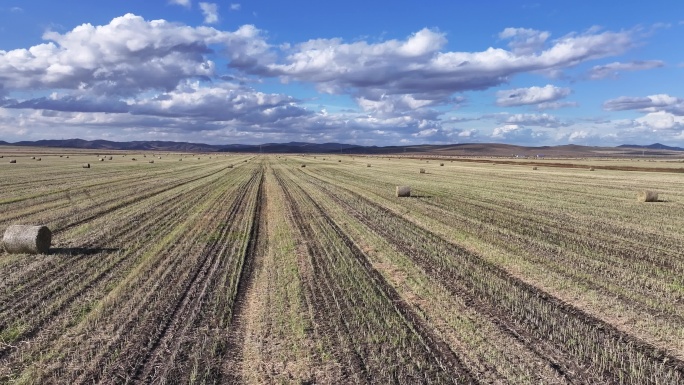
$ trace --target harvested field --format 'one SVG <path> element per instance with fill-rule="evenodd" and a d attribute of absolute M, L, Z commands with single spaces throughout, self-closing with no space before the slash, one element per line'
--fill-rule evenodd
<path fill-rule="evenodd" d="M 11 254 L 0 250 L 0 383 L 197 383 L 256 384 L 273 383 L 684 384 L 684 183 L 676 173 L 631 170 L 625 160 L 618 170 L 598 166 L 593 174 L 583 167 L 546 167 L 532 173 L 528 162 L 454 162 L 418 175 L 426 160 L 374 158 L 372 168 L 364 156 L 330 162 L 310 156 L 259 155 L 192 156 L 193 162 L 177 162 L 182 155 L 122 154 L 82 171 L 97 153 L 61 149 L 50 152 L 12 152 L 12 158 L 42 157 L 42 162 L 0 163 L 0 233 L 13 224 L 45 224 L 53 231 L 50 254 Z M 647 190 L 657 185 L 659 202 L 647 205 L 635 199 L 635 192 Z M 398 198 L 398 187 L 410 186 L 410 197 Z M 129 159 L 155 157 L 154 167 Z"/>

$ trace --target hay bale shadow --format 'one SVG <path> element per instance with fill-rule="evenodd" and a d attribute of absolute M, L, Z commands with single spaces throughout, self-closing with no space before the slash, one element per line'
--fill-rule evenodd
<path fill-rule="evenodd" d="M 116 248 L 108 248 L 96 247 L 92 248 L 86 247 L 72 247 L 74 248 L 66 247 L 56 247 L 50 249 L 50 254 L 62 254 L 70 256 L 80 255 L 87 256 L 93 255 L 101 253 L 110 253 L 118 251 L 122 249 Z"/>

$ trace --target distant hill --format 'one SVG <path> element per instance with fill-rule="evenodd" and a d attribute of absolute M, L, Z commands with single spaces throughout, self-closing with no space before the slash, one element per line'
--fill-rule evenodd
<path fill-rule="evenodd" d="M 233 145 L 216 146 L 221 148 L 217 151 L 228 152 L 254 152 L 277 153 L 327 153 L 342 152 L 347 153 L 359 151 L 366 147 L 355 145 L 332 143 L 326 143 L 322 144 L 299 142 L 279 143 L 268 143 L 260 145 L 241 145 L 237 144 Z"/>
<path fill-rule="evenodd" d="M 633 157 L 645 154 L 646 149 L 649 156 L 680 156 L 684 148 L 666 146 L 658 143 L 646 146 L 636 145 L 623 145 L 616 147 L 600 147 L 571 145 L 530 147 L 497 143 L 473 143 L 438 145 L 386 146 L 365 146 L 337 143 L 309 143 L 305 142 L 269 143 L 258 145 L 231 144 L 227 145 L 214 145 L 199 143 L 164 141 L 139 141 L 121 142 L 102 140 L 65 139 L 67 140 L 51 140 L 23 141 L 15 143 L 0 141 L 0 145 L 35 147 L 70 148 L 97 150 L 188 152 L 282 153 L 326 153 L 382 155 L 433 156 L 459 156 L 540 157 L 583 157 L 616 156 Z"/>
<path fill-rule="evenodd" d="M 261 145 L 244 145 L 240 144 L 222 145 L 213 145 L 198 143 L 163 141 L 141 141 L 121 142 L 102 140 L 65 139 L 67 140 L 52 140 L 22 141 L 11 144 L 0 140 L 0 145 L 7 145 L 33 147 L 44 147 L 90 149 L 141 151 L 149 150 L 156 151 L 201 152 L 258 152 L 281 153 L 323 153 L 345 151 L 362 148 L 362 146 L 336 143 L 326 143 L 322 144 L 299 142 L 281 143 L 269 143 Z"/>
<path fill-rule="evenodd" d="M 120 142 L 101 140 L 65 139 L 67 140 L 51 140 L 23 141 L 11 144 L 17 146 L 44 147 L 75 148 L 84 149 L 126 150 L 145 150 L 168 151 L 193 152 L 209 152 L 218 151 L 220 147 L 205 144 L 165 141 L 142 141 Z"/>
<path fill-rule="evenodd" d="M 647 145 L 639 145 L 627 144 L 618 146 L 618 147 L 623 148 L 627 147 L 628 148 L 637 148 L 641 149 L 658 150 L 680 151 L 684 151 L 684 148 L 667 146 L 659 143 L 653 143 L 655 144 Z"/>

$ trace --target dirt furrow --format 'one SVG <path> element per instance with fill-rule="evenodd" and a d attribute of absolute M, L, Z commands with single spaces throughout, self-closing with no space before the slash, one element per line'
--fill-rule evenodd
<path fill-rule="evenodd" d="M 389 306 L 401 317 L 403 325 L 416 335 L 421 345 L 421 354 L 425 354 L 445 372 L 450 374 L 451 380 L 461 383 L 476 383 L 471 374 L 464 368 L 456 355 L 435 335 L 429 329 L 401 298 L 398 294 L 370 264 L 366 256 L 341 230 L 307 192 L 290 182 L 285 186 L 285 192 L 291 202 L 295 221 L 305 238 L 311 240 L 307 245 L 318 281 L 322 281 L 329 288 L 323 292 L 314 285 L 319 293 L 318 299 L 335 298 L 334 302 L 326 305 L 327 313 L 339 308 L 336 316 L 321 314 L 318 323 L 325 325 L 332 319 L 338 318 L 343 326 L 328 325 L 329 332 L 346 335 L 346 340 L 341 340 L 356 357 L 348 363 L 359 366 L 346 375 L 356 375 L 356 381 L 372 382 L 374 378 L 384 378 L 382 374 L 375 372 L 376 368 L 367 367 L 365 363 L 371 353 L 352 337 L 360 331 L 347 321 L 348 310 L 363 305 L 359 300 L 349 301 L 344 293 L 345 289 L 337 284 L 340 278 L 331 273 L 327 264 L 323 263 L 322 256 L 330 253 L 314 240 L 331 236 L 340 240 L 352 257 L 355 264 L 359 266 L 373 287 Z M 331 235 L 319 234 L 315 231 L 309 218 L 312 214 L 321 221 L 324 226 L 332 231 Z M 291 190 L 295 190 L 298 195 L 313 208 L 313 212 L 304 217 L 297 198 L 293 197 Z M 408 379 L 395 378 L 395 382 L 403 382 Z M 340 357 L 349 354 L 344 352 Z M 330 263 L 335 263 L 332 259 Z"/>
<path fill-rule="evenodd" d="M 77 288 L 70 291 L 74 293 L 68 297 L 61 298 L 57 301 L 51 300 L 47 303 L 54 302 L 55 306 L 49 313 L 43 311 L 41 306 L 32 306 L 30 311 L 39 312 L 40 317 L 32 318 L 32 322 L 38 322 L 30 329 L 25 331 L 22 340 L 29 343 L 19 345 L 21 349 L 12 348 L 12 356 L 5 358 L 4 363 L 9 365 L 14 356 L 28 354 L 27 350 L 38 351 L 59 336 L 73 321 L 73 309 L 79 310 L 74 306 L 88 306 L 98 300 L 98 295 L 93 296 L 93 290 L 100 290 L 113 279 L 123 279 L 126 272 L 120 270 L 130 270 L 139 258 L 132 255 L 120 255 L 117 260 L 109 261 L 115 265 L 107 268 L 101 268 L 95 269 L 96 274 L 84 280 L 88 272 L 93 270 L 83 271 Z M 175 223 L 174 218 L 180 218 L 183 214 L 181 207 L 196 200 L 206 197 L 205 188 L 213 188 L 210 183 L 196 190 L 191 196 L 187 195 L 183 196 L 188 200 L 170 200 L 169 210 L 163 211 L 151 210 L 155 215 L 147 219 L 150 225 L 141 228 L 154 229 L 159 236 L 163 236 L 165 229 L 171 227 Z M 81 259 L 98 259 L 89 257 Z M 180 203 L 180 207 L 175 206 Z"/>
<path fill-rule="evenodd" d="M 156 325 L 163 325 L 163 318 L 174 308 L 166 299 L 177 298 L 182 293 L 174 287 L 182 287 L 181 282 L 186 282 L 196 265 L 190 254 L 184 259 L 184 253 L 189 253 L 195 241 L 202 233 L 202 228 L 196 225 L 198 212 L 192 213 L 188 218 L 188 211 L 179 212 L 180 221 L 173 222 L 173 228 L 164 236 L 164 240 L 150 250 L 146 249 L 135 270 L 124 277 L 102 302 L 104 306 L 73 331 L 68 331 L 58 345 L 67 350 L 76 349 L 80 353 L 72 353 L 72 359 L 80 363 L 70 369 L 69 375 L 76 383 L 95 382 L 118 375 L 130 378 L 131 371 L 125 369 L 130 361 L 125 359 L 122 352 L 126 352 L 134 362 L 148 349 L 135 344 L 140 343 L 147 346 L 142 340 L 137 341 L 135 335 L 153 339 L 158 331 Z M 223 200 L 216 201 L 217 193 L 205 195 L 203 199 L 222 205 L 226 200 L 232 201 L 230 194 L 217 190 Z M 96 321 L 105 314 L 112 318 L 111 323 Z M 57 367 L 60 362 L 53 362 L 49 367 Z M 200 201 L 199 206 L 207 206 Z M 235 190 L 243 188 L 236 185 Z"/>
<path fill-rule="evenodd" d="M 216 264 L 220 258 L 225 257 L 213 251 L 220 247 L 218 238 L 209 247 L 209 252 L 200 251 L 199 256 L 190 258 L 195 262 L 184 278 L 167 280 L 164 284 L 179 290 L 172 300 L 165 302 L 163 312 L 146 310 L 152 314 L 144 323 L 137 325 L 136 335 L 145 335 L 147 343 L 141 346 L 140 341 L 131 341 L 124 349 L 123 360 L 118 364 L 111 365 L 114 371 L 107 376 L 118 375 L 137 381 L 148 382 L 155 381 L 158 374 L 164 372 L 158 368 L 168 365 L 174 365 L 174 362 L 167 362 L 168 354 L 180 346 L 180 341 L 189 337 L 182 333 L 195 318 L 201 315 L 197 310 L 205 298 L 207 283 L 216 272 Z M 244 209 L 243 204 L 252 186 L 258 180 L 254 174 L 246 184 L 238 190 L 238 194 L 229 208 L 227 217 L 222 218 L 222 222 L 229 224 L 236 220 Z"/>
<path fill-rule="evenodd" d="M 344 289 L 340 287 L 337 281 L 340 278 L 334 275 L 330 251 L 318 241 L 326 238 L 311 221 L 312 217 L 311 213 L 304 214 L 302 204 L 295 194 L 301 192 L 293 182 L 289 181 L 285 182 L 277 175 L 276 177 L 283 188 L 292 216 L 294 224 L 304 240 L 308 258 L 307 263 L 312 274 L 304 277 L 305 283 L 309 289 L 314 311 L 314 324 L 318 332 L 318 336 L 321 342 L 326 340 L 327 346 L 339 364 L 341 378 L 337 381 L 347 381 L 362 382 L 367 380 L 369 375 L 365 362 L 353 337 L 353 333 L 359 332 L 349 325 L 346 316 L 353 305 L 344 293 Z"/>
<path fill-rule="evenodd" d="M 436 336 L 425 323 L 400 296 L 397 292 L 371 264 L 368 257 L 344 232 L 315 200 L 305 191 L 303 191 L 307 198 L 313 203 L 322 219 L 334 230 L 336 234 L 352 252 L 352 254 L 357 261 L 363 268 L 366 274 L 374 281 L 377 286 L 383 293 L 395 306 L 397 311 L 405 318 L 407 323 L 421 338 L 424 342 L 426 348 L 441 365 L 444 369 L 454 373 L 462 372 L 464 376 L 472 381 L 472 376 L 464 367 L 460 360 L 439 337 Z"/>
<path fill-rule="evenodd" d="M 610 325 L 587 314 L 512 276 L 464 249 L 450 243 L 410 222 L 391 211 L 343 187 L 345 198 L 341 199 L 340 186 L 335 186 L 334 193 L 328 183 L 316 178 L 318 184 L 334 199 L 348 208 L 349 212 L 395 244 L 418 263 L 430 275 L 457 295 L 465 298 L 482 313 L 490 315 L 494 321 L 514 335 L 518 335 L 533 349 L 538 349 L 540 356 L 552 360 L 551 364 L 571 380 L 578 383 L 601 382 L 605 380 L 618 383 L 638 379 L 642 384 L 654 381 L 684 381 L 684 364 L 647 344 L 621 332 Z M 568 344 L 574 338 L 584 339 L 579 343 Z M 638 361 L 641 369 L 635 372 L 632 368 Z"/>
<path fill-rule="evenodd" d="M 184 305 L 185 309 L 174 318 L 174 323 L 156 349 L 151 354 L 157 356 L 147 364 L 140 377 L 145 383 L 161 383 L 169 379 L 188 376 L 189 368 L 185 361 L 190 358 L 190 352 L 198 346 L 189 346 L 183 350 L 182 342 L 186 345 L 197 342 L 193 334 L 200 330 L 205 330 L 209 323 L 215 325 L 212 319 L 220 314 L 206 314 L 203 310 L 205 304 L 211 302 L 209 297 L 218 295 L 222 290 L 216 277 L 224 269 L 232 269 L 228 273 L 232 275 L 237 275 L 238 282 L 242 282 L 244 272 L 238 273 L 224 263 L 227 258 L 241 259 L 248 263 L 249 251 L 243 255 L 228 255 L 224 252 L 234 241 L 227 239 L 228 235 L 235 232 L 245 222 L 252 223 L 248 245 L 257 237 L 254 229 L 259 206 L 263 177 L 260 171 L 250 183 L 250 188 L 223 221 L 225 227 L 221 230 L 223 234 L 204 251 L 203 255 L 217 255 L 210 272 L 200 281 L 196 281 L 193 285 L 195 290 L 200 292 L 194 296 L 192 303 Z M 202 362 L 203 368 L 202 373 L 210 372 L 209 381 L 219 381 L 220 371 L 215 365 L 219 365 L 215 361 L 211 363 Z M 234 310 L 236 304 L 235 299 L 225 297 L 222 301 L 228 301 Z M 252 201 L 256 203 L 252 212 L 247 211 Z M 216 333 L 209 332 L 206 337 L 214 339 Z M 158 368 L 153 374 L 151 368 Z M 238 288 L 238 297 L 240 292 Z"/>
<path fill-rule="evenodd" d="M 11 294 L 13 301 L 4 301 L 0 295 L 0 303 L 12 304 L 10 311 L 17 316 L 16 310 L 22 307 L 25 299 L 29 298 L 33 301 L 39 302 L 43 300 L 40 296 L 40 292 L 46 292 L 47 297 L 55 293 L 50 289 L 50 285 L 46 286 L 44 278 L 49 275 L 52 286 L 58 285 L 57 291 L 69 286 L 71 281 L 81 279 L 85 271 L 101 270 L 98 266 L 108 261 L 98 258 L 74 258 L 76 263 L 54 263 L 52 268 L 42 269 L 32 276 L 21 276 L 21 285 L 16 285 Z M 94 244 L 88 246 L 88 250 L 99 249 L 112 244 L 111 240 L 116 240 L 117 244 L 128 245 L 129 241 L 136 238 L 140 233 L 149 229 L 149 224 L 158 223 L 166 227 L 171 221 L 161 219 L 171 215 L 184 202 L 177 199 L 179 195 L 174 195 L 156 203 L 156 207 L 162 207 L 163 211 L 153 210 L 145 211 L 134 219 L 127 221 L 118 226 L 104 238 L 97 239 Z M 71 278 L 66 280 L 58 279 L 61 275 L 67 273 Z M 5 309 L 0 308 L 0 318 L 7 322 L 7 318 L 2 316 Z M 155 228 L 159 234 L 163 229 Z M 185 184 L 174 186 L 180 188 Z M 207 184 L 201 187 L 212 187 Z M 187 192 L 179 192 L 180 193 L 187 194 Z M 185 194 L 185 198 L 190 197 Z"/>
<path fill-rule="evenodd" d="M 248 309 L 254 299 L 254 270 L 261 262 L 268 246 L 268 241 L 264 232 L 267 226 L 266 196 L 264 186 L 264 177 L 262 177 L 257 194 L 257 202 L 253 215 L 248 244 L 238 281 L 238 286 L 235 298 L 226 345 L 226 353 L 227 357 L 223 358 L 221 383 L 232 384 L 244 384 L 243 372 L 244 354 L 244 343 L 248 319 L 250 313 Z"/>

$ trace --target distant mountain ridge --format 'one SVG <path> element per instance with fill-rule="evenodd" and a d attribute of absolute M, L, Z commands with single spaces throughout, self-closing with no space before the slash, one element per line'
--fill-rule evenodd
<path fill-rule="evenodd" d="M 12 143 L 0 141 L 0 145 L 7 145 L 31 147 L 43 147 L 111 150 L 168 151 L 191 152 L 258 152 L 281 153 L 299 153 L 303 152 L 320 153 L 336 152 L 367 148 L 363 146 L 337 143 L 322 143 L 324 144 L 301 142 L 279 143 L 269 143 L 258 145 L 233 144 L 225 145 L 214 145 L 199 143 L 164 141 L 139 141 L 121 142 L 102 140 L 64 139 L 62 140 L 49 140 L 23 141 Z"/>
<path fill-rule="evenodd" d="M 654 150 L 659 150 L 680 151 L 684 151 L 684 148 L 678 147 L 673 147 L 665 145 L 658 143 L 653 143 L 655 144 L 647 145 L 638 145 L 628 144 L 617 146 L 620 148 L 634 148 Z"/>
<path fill-rule="evenodd" d="M 366 146 L 338 143 L 310 143 L 306 142 L 268 143 L 257 145 L 234 144 L 222 145 L 214 145 L 199 143 L 164 141 L 139 141 L 121 142 L 105 140 L 85 140 L 76 139 L 25 141 L 10 143 L 0 140 L 0 145 L 9 146 L 68 148 L 100 150 L 147 151 L 182 152 L 207 152 L 292 153 L 334 153 L 357 154 L 398 154 L 460 156 L 537 156 L 541 155 L 554 156 L 603 156 L 607 154 L 629 156 L 640 155 L 647 149 L 650 155 L 678 155 L 684 148 L 667 146 L 659 143 L 648 145 L 622 145 L 615 147 L 596 147 L 571 144 L 567 145 L 530 147 L 498 143 L 470 143 L 439 145 L 381 146 Z"/>

